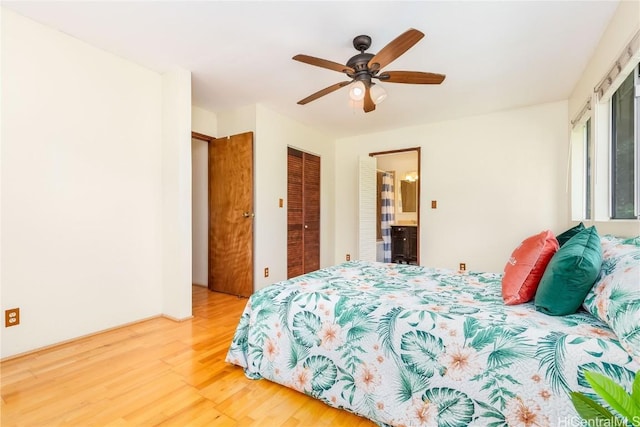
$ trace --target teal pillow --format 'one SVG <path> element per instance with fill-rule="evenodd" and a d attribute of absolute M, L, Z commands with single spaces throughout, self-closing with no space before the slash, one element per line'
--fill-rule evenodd
<path fill-rule="evenodd" d="M 556 238 L 558 241 L 560 247 L 561 247 L 566 243 L 574 236 L 581 232 L 581 231 L 585 230 L 584 224 L 581 222 L 576 226 L 575 226 L 556 236 Z"/>
<path fill-rule="evenodd" d="M 549 315 L 565 315 L 575 313 L 582 304 L 587 294 L 591 289 L 599 274 L 602 263 L 602 252 L 600 238 L 594 226 L 592 226 L 578 233 L 568 241 L 554 254 L 543 275 L 535 296 L 535 309 Z"/>

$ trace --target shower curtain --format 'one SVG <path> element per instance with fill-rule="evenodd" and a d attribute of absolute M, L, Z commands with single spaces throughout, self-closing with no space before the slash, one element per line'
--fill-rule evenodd
<path fill-rule="evenodd" d="M 384 262 L 391 262 L 391 225 L 394 221 L 394 178 L 393 173 L 385 172 L 382 178 L 381 201 L 381 229 L 383 242 Z"/>

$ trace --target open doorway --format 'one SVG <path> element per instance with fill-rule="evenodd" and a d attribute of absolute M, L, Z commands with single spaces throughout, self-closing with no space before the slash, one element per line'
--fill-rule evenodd
<path fill-rule="evenodd" d="M 376 261 L 413 264 L 419 264 L 420 196 L 420 147 L 416 148 L 370 153 L 376 161 L 376 228 L 375 257 Z"/>
<path fill-rule="evenodd" d="M 208 145 L 214 138 L 210 136 L 198 133 L 192 132 L 192 141 L 191 145 L 192 161 L 192 284 L 205 287 L 208 287 L 208 238 L 209 218 L 208 195 Z"/>

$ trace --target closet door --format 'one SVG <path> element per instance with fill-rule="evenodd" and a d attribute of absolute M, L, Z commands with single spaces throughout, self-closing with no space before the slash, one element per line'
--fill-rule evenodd
<path fill-rule="evenodd" d="M 320 265 L 320 157 L 289 148 L 288 153 L 288 183 L 287 206 L 288 215 L 287 256 L 287 277 L 290 278 L 319 269 Z"/>
<path fill-rule="evenodd" d="M 303 228 L 304 254 L 304 274 L 313 271 L 320 269 L 320 157 L 312 155 L 307 153 L 303 153 L 303 204 L 304 224 Z"/>
<path fill-rule="evenodd" d="M 303 165 L 302 152 L 288 147 L 288 168 L 287 213 L 288 217 L 287 248 L 287 278 L 295 277 L 304 273 L 303 258 L 303 218 Z"/>

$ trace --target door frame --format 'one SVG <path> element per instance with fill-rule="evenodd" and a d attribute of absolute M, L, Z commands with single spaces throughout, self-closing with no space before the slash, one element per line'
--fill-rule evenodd
<path fill-rule="evenodd" d="M 376 157 L 381 155 L 385 155 L 403 153 L 415 151 L 417 154 L 417 172 L 419 177 L 422 178 L 421 167 L 421 147 L 415 147 L 369 153 L 369 157 Z M 422 179 L 418 179 L 417 182 L 417 230 L 416 230 L 418 238 L 416 256 L 417 254 L 417 264 L 420 265 L 420 259 L 421 261 L 420 253 L 421 243 L 420 234 L 422 224 L 421 219 L 421 185 Z"/>
<path fill-rule="evenodd" d="M 208 135 L 192 131 L 191 133 L 191 137 L 194 139 L 197 139 L 209 143 L 215 139 L 217 138 L 209 136 Z"/>
<path fill-rule="evenodd" d="M 207 233 L 210 226 L 210 205 L 209 182 L 209 170 L 210 166 L 209 159 L 209 144 L 217 138 L 208 135 L 192 131 L 191 134 L 192 139 L 196 139 L 207 143 L 207 204 Z M 207 281 L 207 288 L 209 288 L 208 278 L 209 276 L 209 266 L 210 252 L 209 237 L 207 237 L 207 275 L 206 273 Z M 193 207 L 193 194 L 191 202 Z M 193 156 L 193 150 L 192 153 Z"/>

